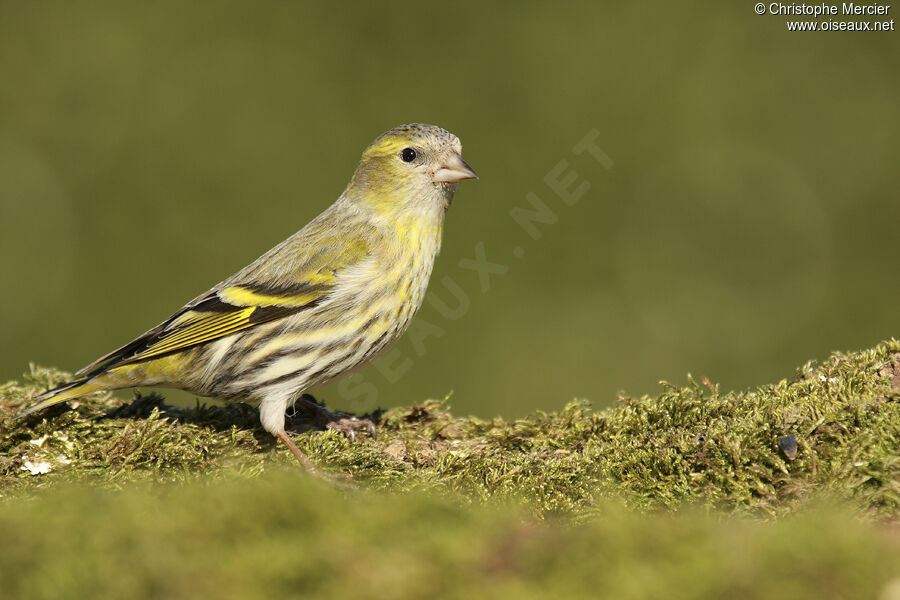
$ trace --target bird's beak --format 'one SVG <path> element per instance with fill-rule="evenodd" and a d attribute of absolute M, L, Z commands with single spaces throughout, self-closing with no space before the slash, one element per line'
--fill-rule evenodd
<path fill-rule="evenodd" d="M 437 170 L 432 173 L 432 181 L 436 183 L 443 182 L 451 183 L 460 181 L 466 179 L 478 179 L 477 175 L 474 171 L 458 154 L 454 152 L 445 159 Z"/>

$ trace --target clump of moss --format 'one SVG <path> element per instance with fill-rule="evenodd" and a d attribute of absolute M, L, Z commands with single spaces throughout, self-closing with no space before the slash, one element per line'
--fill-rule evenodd
<path fill-rule="evenodd" d="M 894 598 L 900 565 L 896 536 L 876 523 L 860 522 L 835 506 L 814 506 L 774 521 L 711 517 L 698 510 L 640 513 L 606 501 L 596 504 L 598 515 L 575 523 L 568 519 L 535 519 L 516 506 L 468 506 L 455 495 L 442 498 L 416 493 L 398 495 L 359 490 L 349 494 L 292 469 L 248 479 L 198 480 L 190 485 L 136 484 L 115 493 L 97 486 L 67 486 L 25 501 L 2 503 L 0 531 L 6 551 L 0 553 L 4 598 L 212 598 L 269 599 L 280 597 L 421 599 L 425 598 L 734 598 L 768 600 L 775 598 Z"/>
<path fill-rule="evenodd" d="M 896 518 L 900 508 L 900 343 L 894 339 L 865 352 L 835 354 L 821 365 L 806 364 L 792 378 L 751 391 L 723 393 L 706 380 L 679 387 L 667 384 L 659 397 L 623 398 L 612 408 L 594 411 L 586 401 L 573 402 L 560 411 L 514 420 L 453 417 L 444 402 L 434 401 L 377 414 L 379 440 L 362 438 L 352 443 L 333 431 L 316 431 L 297 436 L 298 445 L 325 469 L 341 472 L 368 488 L 396 491 L 421 490 L 461 493 L 474 500 L 515 499 L 526 502 L 535 513 L 589 515 L 603 498 L 617 497 L 639 508 L 677 507 L 689 502 L 731 511 L 776 514 L 792 510 L 816 493 L 851 501 L 858 509 Z M 0 426 L 0 490 L 11 493 L 73 480 L 117 486 L 128 480 L 185 480 L 197 477 L 255 476 L 267 469 L 289 465 L 293 459 L 258 425 L 255 411 L 242 405 L 171 408 L 156 394 L 141 396 L 123 407 L 108 394 L 95 394 L 67 407 L 58 407 L 20 421 L 5 417 Z M 62 372 L 36 368 L 24 382 L 12 382 L 0 387 L 0 408 L 6 416 L 26 404 L 31 394 L 66 378 Z"/>

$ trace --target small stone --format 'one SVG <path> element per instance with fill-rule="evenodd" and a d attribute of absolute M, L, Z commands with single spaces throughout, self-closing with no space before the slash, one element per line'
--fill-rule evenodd
<path fill-rule="evenodd" d="M 798 448 L 797 440 L 795 434 L 790 434 L 783 437 L 778 440 L 778 446 L 788 460 L 794 460 L 797 454 Z"/>
<path fill-rule="evenodd" d="M 43 461 L 39 461 L 25 460 L 23 465 L 21 466 L 21 470 L 27 471 L 32 475 L 39 475 L 48 473 L 52 470 L 52 466 L 49 462 Z"/>
<path fill-rule="evenodd" d="M 891 390 L 894 391 L 900 390 L 900 354 L 891 357 L 891 361 L 880 368 L 878 372 L 881 377 L 891 377 Z"/>
<path fill-rule="evenodd" d="M 405 458 L 406 454 L 406 446 L 404 442 L 400 440 L 395 440 L 388 444 L 384 451 L 387 454 L 395 458 L 400 459 Z"/>
<path fill-rule="evenodd" d="M 46 434 L 42 436 L 42 437 L 30 440 L 29 443 L 38 447 L 41 448 L 48 438 L 49 440 L 49 435 Z"/>

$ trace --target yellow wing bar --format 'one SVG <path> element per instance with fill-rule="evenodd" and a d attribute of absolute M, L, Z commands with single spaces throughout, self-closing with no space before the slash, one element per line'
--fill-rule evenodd
<path fill-rule="evenodd" d="M 172 331 L 170 335 L 163 334 L 159 340 L 133 356 L 128 358 L 128 362 L 143 360 L 189 347 L 234 333 L 250 327 L 257 324 L 250 319 L 257 307 L 248 307 L 231 312 L 210 312 L 188 311 L 183 317 L 190 315 L 190 318 L 183 320 L 184 325 Z"/>
<path fill-rule="evenodd" d="M 269 290 L 240 285 L 228 286 L 212 294 L 189 309 L 175 316 L 165 324 L 122 349 L 118 356 L 111 355 L 105 366 L 110 367 L 140 361 L 174 352 L 227 336 L 262 323 L 278 319 L 314 305 L 330 292 L 330 288 L 325 284 L 329 279 L 333 280 L 333 273 L 318 273 L 319 285 L 289 290 Z"/>
<path fill-rule="evenodd" d="M 227 303 L 239 306 L 266 306 L 303 307 L 316 300 L 326 294 L 329 289 L 322 287 L 313 287 L 302 292 L 287 294 L 273 294 L 258 291 L 241 286 L 229 286 L 218 292 L 218 296 Z"/>

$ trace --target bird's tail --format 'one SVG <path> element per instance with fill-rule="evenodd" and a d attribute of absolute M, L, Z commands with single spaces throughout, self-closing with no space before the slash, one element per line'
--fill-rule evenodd
<path fill-rule="evenodd" d="M 20 418 L 53 405 L 81 396 L 100 389 L 106 389 L 102 386 L 97 384 L 91 383 L 89 378 L 83 378 L 62 385 L 47 391 L 34 398 L 36 403 L 18 413 L 15 418 Z"/>

